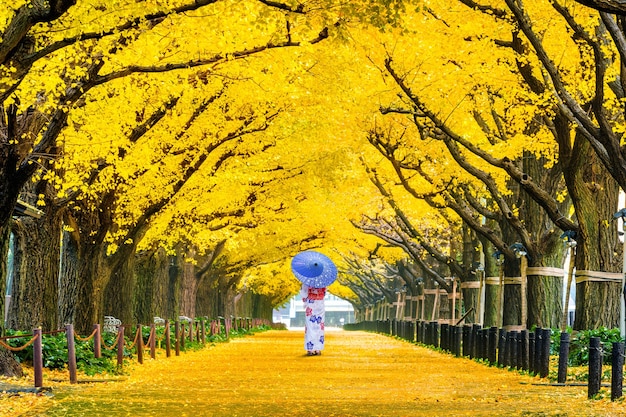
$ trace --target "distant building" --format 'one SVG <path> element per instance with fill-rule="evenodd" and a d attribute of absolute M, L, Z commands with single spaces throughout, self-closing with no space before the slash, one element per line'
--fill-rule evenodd
<path fill-rule="evenodd" d="M 355 323 L 354 310 L 351 303 L 334 295 L 326 293 L 325 302 L 325 325 L 331 327 L 340 327 L 348 323 Z M 286 306 L 279 309 L 274 310 L 273 315 L 273 321 L 276 323 L 283 323 L 288 327 L 304 327 L 305 313 L 303 303 L 298 294 L 292 298 Z"/>

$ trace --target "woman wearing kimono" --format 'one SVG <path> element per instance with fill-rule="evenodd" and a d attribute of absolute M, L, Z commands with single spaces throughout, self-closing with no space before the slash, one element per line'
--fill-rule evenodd
<path fill-rule="evenodd" d="M 301 297 L 304 303 L 305 315 L 305 349 L 308 356 L 320 355 L 324 347 L 324 324 L 325 308 L 324 299 L 327 288 L 318 288 L 310 287 L 306 284 L 302 284 L 301 291 Z"/>

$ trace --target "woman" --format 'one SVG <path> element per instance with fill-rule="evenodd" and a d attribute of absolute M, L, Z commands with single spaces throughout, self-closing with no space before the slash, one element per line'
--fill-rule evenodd
<path fill-rule="evenodd" d="M 305 314 L 305 348 L 308 356 L 320 355 L 324 347 L 324 322 L 325 310 L 324 299 L 327 288 L 316 288 L 303 284 L 301 290 L 301 296 L 304 304 Z"/>

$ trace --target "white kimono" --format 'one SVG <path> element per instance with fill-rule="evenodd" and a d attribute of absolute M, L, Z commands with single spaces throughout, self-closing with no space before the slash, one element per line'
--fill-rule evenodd
<path fill-rule="evenodd" d="M 308 351 L 321 351 L 324 347 L 324 320 L 325 312 L 324 297 L 326 292 L 326 288 L 312 288 L 303 283 L 301 290 L 301 297 L 304 303 L 305 315 L 305 349 Z"/>

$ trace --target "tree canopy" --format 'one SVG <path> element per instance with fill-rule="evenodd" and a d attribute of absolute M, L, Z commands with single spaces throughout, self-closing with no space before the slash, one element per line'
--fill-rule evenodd
<path fill-rule="evenodd" d="M 524 269 L 514 248 L 525 247 L 531 268 L 563 267 L 562 233 L 571 230 L 580 239 L 576 261 L 578 270 L 617 273 L 619 265 L 617 232 L 606 223 L 616 208 L 618 186 L 626 186 L 620 140 L 623 130 L 621 63 L 623 34 L 618 24 L 619 2 L 594 3 L 595 10 L 574 2 L 460 1 L 442 4 L 426 1 L 277 2 L 260 0 L 39 2 L 32 0 L 5 7 L 0 11 L 0 98 L 2 110 L 0 197 L 2 236 L 8 236 L 9 218 L 19 197 L 44 210 L 52 241 L 67 238 L 57 257 L 64 270 L 45 273 L 58 276 L 68 297 L 95 298 L 97 307 L 65 313 L 89 323 L 111 309 L 130 319 L 136 301 L 115 298 L 116 293 L 138 294 L 145 282 L 135 277 L 137 253 L 163 251 L 194 266 L 198 288 L 209 280 L 223 292 L 260 294 L 276 307 L 296 291 L 298 283 L 289 273 L 289 259 L 299 251 L 316 248 L 336 258 L 342 275 L 334 291 L 361 308 L 403 286 L 419 293 L 418 282 L 426 277 L 451 292 L 450 278 L 465 282 L 475 281 L 478 263 L 497 274 L 496 256 L 505 256 L 506 277 L 518 277 Z M 525 290 L 509 288 L 510 325 L 524 321 Z M 548 314 L 531 310 L 531 324 L 555 325 L 564 306 L 551 294 L 555 301 Z M 529 288 L 530 305 L 545 305 L 546 287 L 560 288 L 562 280 Z M 614 308 L 609 306 L 602 323 L 615 326 Z M 581 148 L 593 152 L 594 158 L 575 157 Z M 594 201 L 594 218 L 580 214 Z M 465 284 L 468 300 L 477 295 L 471 284 Z M 30 231 L 45 230 L 43 224 L 30 224 Z M 596 282 L 582 284 L 590 295 Z M 602 324 L 583 320 L 580 327 Z M 605 252 L 593 248 L 601 240 Z"/>

